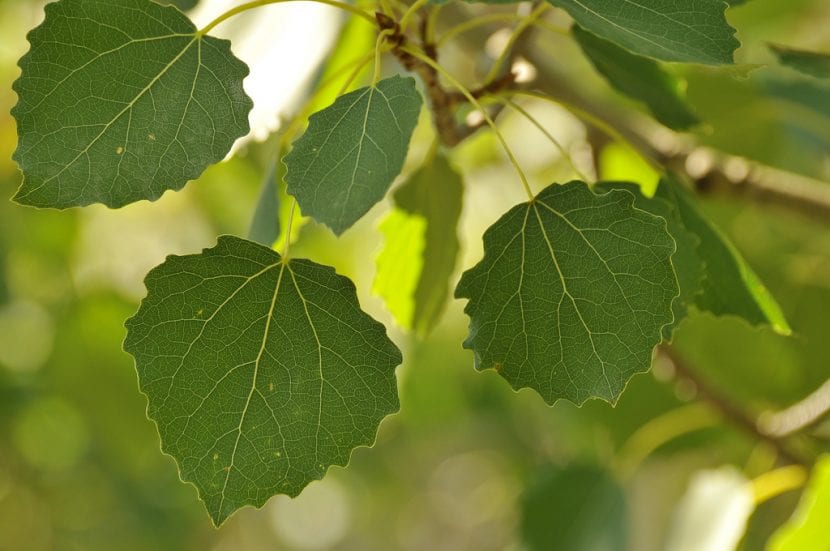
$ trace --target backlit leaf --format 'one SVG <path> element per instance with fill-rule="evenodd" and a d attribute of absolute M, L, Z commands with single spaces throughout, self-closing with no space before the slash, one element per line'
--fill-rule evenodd
<path fill-rule="evenodd" d="M 221 524 L 232 512 L 245 505 L 260 506 L 271 496 L 280 492 L 294 497 L 311 481 L 322 477 L 330 465 L 346 465 L 354 447 L 372 444 L 381 419 L 399 409 L 394 369 L 401 361 L 400 352 L 387 337 L 383 326 L 360 310 L 353 284 L 330 268 L 305 260 L 285 260 L 269 248 L 227 235 L 213 248 L 192 256 L 171 256 L 146 277 L 147 295 L 136 315 L 127 322 L 128 334 L 123 348 L 135 357 L 141 390 L 148 397 L 148 416 L 157 423 L 164 451 L 176 458 L 182 479 L 195 485 L 214 523 Z"/>
<path fill-rule="evenodd" d="M 477 369 L 495 369 L 515 388 L 532 387 L 550 404 L 562 398 L 581 403 L 594 396 L 614 403 L 631 377 L 650 368 L 652 349 L 660 342 L 663 328 L 673 322 L 672 303 L 680 291 L 670 259 L 676 248 L 663 219 L 633 207 L 634 197 L 627 191 L 617 190 L 597 196 L 581 181 L 547 187 L 533 201 L 515 206 L 484 234 L 484 259 L 464 274 L 456 290 L 456 297 L 470 299 L 465 310 L 471 318 L 469 336 L 464 345 L 474 351 Z"/>
<path fill-rule="evenodd" d="M 824 455 L 819 460 L 813 470 L 811 478 L 798 506 L 791 519 L 778 530 L 770 540 L 768 551 L 797 551 L 808 550 L 825 551 L 830 550 L 830 539 L 827 528 L 827 520 L 830 515 L 830 456 Z"/>
<path fill-rule="evenodd" d="M 422 104 L 422 99 L 415 87 L 415 79 L 396 76 L 379 81 L 375 86 L 365 87 L 339 97 L 332 105 L 310 117 L 308 129 L 294 144 L 292 151 L 283 159 L 288 169 L 285 177 L 289 193 L 296 198 L 304 213 L 327 225 L 338 235 L 350 227 L 384 196 L 403 165 Z"/>
<path fill-rule="evenodd" d="M 226 155 L 235 139 L 249 132 L 247 116 L 252 104 L 241 88 L 249 69 L 231 54 L 228 42 L 200 34 L 190 20 L 175 8 L 161 6 L 147 0 L 63 0 L 47 5 L 45 22 L 28 34 L 32 49 L 19 61 L 23 73 L 13 86 L 20 99 L 13 112 L 18 124 L 19 145 L 14 155 L 25 177 L 14 200 L 32 206 L 64 208 L 99 202 L 112 208 L 143 199 L 156 200 L 166 189 L 178 190 Z"/>

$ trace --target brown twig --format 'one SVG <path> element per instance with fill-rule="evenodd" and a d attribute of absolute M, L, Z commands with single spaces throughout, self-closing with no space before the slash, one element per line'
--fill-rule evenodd
<path fill-rule="evenodd" d="M 755 438 L 765 442 L 775 449 L 781 458 L 789 462 L 811 468 L 813 461 L 794 449 L 786 439 L 768 433 L 761 430 L 757 421 L 723 394 L 710 385 L 693 371 L 671 348 L 664 346 L 660 348 L 660 353 L 671 362 L 677 376 L 690 381 L 695 385 L 699 397 L 713 405 L 731 423 L 749 433 Z"/>

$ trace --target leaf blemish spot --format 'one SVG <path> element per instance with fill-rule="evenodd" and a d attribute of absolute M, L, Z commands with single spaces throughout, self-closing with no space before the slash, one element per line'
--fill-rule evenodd
<path fill-rule="evenodd" d="M 116 148 L 116 154 L 120 155 L 124 153 L 124 147 L 120 146 Z"/>

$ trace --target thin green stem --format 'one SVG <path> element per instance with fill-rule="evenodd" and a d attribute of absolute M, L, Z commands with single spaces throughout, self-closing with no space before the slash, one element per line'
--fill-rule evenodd
<path fill-rule="evenodd" d="M 204 36 L 214 28 L 228 19 L 249 10 L 267 5 L 295 1 L 308 1 L 320 3 L 335 7 L 349 12 L 355 15 L 362 17 L 375 25 L 375 19 L 371 14 L 353 5 L 335 0 L 254 0 L 231 9 L 220 15 L 197 32 L 197 36 Z"/>
<path fill-rule="evenodd" d="M 529 199 L 533 202 L 534 196 L 526 176 L 520 166 L 516 158 L 504 137 L 486 110 L 467 88 L 442 66 L 421 51 L 406 46 L 401 49 L 431 67 L 449 81 L 482 115 L 485 121 L 491 128 L 503 147 L 511 163 L 519 176 L 522 185 Z"/>
<path fill-rule="evenodd" d="M 522 115 L 547 137 L 557 149 L 577 176 L 585 182 L 589 182 L 589 178 L 577 167 L 571 155 L 564 147 L 559 140 L 552 135 L 541 123 L 526 110 L 517 103 L 506 97 L 497 97 L 496 100 L 504 103 Z"/>
<path fill-rule="evenodd" d="M 788 465 L 765 473 L 757 477 L 750 482 L 756 507 L 762 503 L 785 492 L 801 488 L 807 482 L 808 476 L 808 471 L 802 465 Z"/>
<path fill-rule="evenodd" d="M 438 15 L 440 14 L 442 6 L 440 4 L 431 7 L 428 13 L 424 37 L 427 44 L 431 44 L 435 43 L 435 31 L 437 24 Z"/>
<path fill-rule="evenodd" d="M 502 67 L 510 55 L 514 45 L 528 27 L 532 25 L 549 7 L 548 3 L 544 2 L 538 5 L 527 17 L 520 20 L 513 31 L 500 55 L 493 63 L 484 81 L 489 82 L 493 81 L 500 73 Z"/>
<path fill-rule="evenodd" d="M 404 14 L 400 20 L 399 25 L 401 33 L 405 33 L 409 21 L 419 9 L 432 0 L 416 0 L 409 8 Z"/>
<path fill-rule="evenodd" d="M 382 52 L 381 51 L 385 38 L 393 33 L 394 29 L 384 29 L 378 33 L 374 53 L 374 69 L 372 82 L 372 86 L 376 85 L 380 79 L 382 67 L 381 56 Z"/>
<path fill-rule="evenodd" d="M 546 95 L 541 93 L 528 90 L 519 90 L 510 90 L 513 95 L 521 95 L 547 101 L 565 109 L 584 122 L 598 129 L 612 139 L 620 143 L 626 144 L 634 151 L 636 151 L 645 162 L 658 173 L 665 171 L 663 166 L 650 156 L 644 153 L 637 145 L 627 138 L 615 128 L 596 116 L 572 104 Z"/>
<path fill-rule="evenodd" d="M 297 202 L 295 198 L 292 198 L 292 204 L 290 209 L 289 214 L 288 220 L 286 228 L 286 234 L 285 241 L 282 254 L 282 258 L 283 262 L 287 262 L 289 258 L 290 247 L 292 239 L 291 238 L 293 223 L 294 214 L 297 206 Z"/>
<path fill-rule="evenodd" d="M 619 470 L 624 478 L 630 477 L 649 455 L 668 442 L 683 435 L 717 425 L 721 417 L 708 405 L 698 403 L 672 410 L 649 421 L 632 434 L 622 447 L 618 455 Z"/>
<path fill-rule="evenodd" d="M 450 40 L 463 33 L 474 29 L 478 27 L 487 25 L 494 23 L 508 21 L 513 21 L 522 17 L 514 13 L 494 13 L 467 20 L 447 30 L 436 42 L 436 46 L 440 47 Z"/>

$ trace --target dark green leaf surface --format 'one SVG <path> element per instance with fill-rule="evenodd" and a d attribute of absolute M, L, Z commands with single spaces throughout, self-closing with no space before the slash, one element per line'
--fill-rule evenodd
<path fill-rule="evenodd" d="M 332 105 L 310 117 L 308 129 L 294 144 L 292 151 L 283 159 L 287 167 L 286 179 L 289 193 L 297 199 L 303 213 L 328 226 L 338 235 L 350 227 L 384 196 L 395 178 L 400 172 L 407 153 L 411 136 L 417 122 L 422 103 L 421 97 L 415 87 L 415 79 L 395 76 L 339 97 Z"/>
<path fill-rule="evenodd" d="M 431 162 L 417 171 L 394 194 L 396 207 L 380 227 L 386 238 L 385 247 L 378 256 L 375 291 L 382 296 L 400 324 L 422 336 L 427 335 L 439 321 L 445 307 L 449 293 L 449 281 L 455 269 L 459 248 L 457 226 L 461 213 L 463 194 L 463 181 L 444 155 L 437 154 Z"/>
<path fill-rule="evenodd" d="M 605 470 L 592 466 L 571 466 L 564 468 L 551 466 L 544 469 L 526 490 L 522 500 L 521 532 L 527 549 L 534 551 L 625 551 L 627 547 L 627 505 L 622 488 Z"/>
<path fill-rule="evenodd" d="M 167 189 L 178 190 L 226 155 L 235 139 L 249 132 L 247 116 L 252 104 L 241 87 L 248 68 L 232 55 L 227 41 L 201 35 L 181 11 L 145 0 L 63 0 L 47 5 L 45 22 L 30 33 L 31 50 L 20 60 L 21 76 L 13 86 L 20 99 L 13 112 L 18 124 L 19 144 L 14 156 L 25 176 L 15 201 L 41 207 L 65 208 L 99 202 L 114 208 L 142 199 L 155 200 Z"/>
<path fill-rule="evenodd" d="M 582 181 L 548 187 L 531 202 L 515 206 L 484 234 L 484 260 L 463 275 L 455 296 L 470 299 L 465 310 L 471 318 L 470 334 L 464 345 L 474 351 L 477 369 L 495 369 L 515 388 L 532 387 L 550 404 L 562 398 L 578 403 L 597 397 L 614 403 L 631 377 L 650 368 L 652 348 L 660 342 L 663 327 L 672 323 L 672 302 L 679 294 L 677 280 L 670 259 L 676 248 L 663 219 L 633 207 L 633 194 L 619 190 L 596 196 Z"/>
<path fill-rule="evenodd" d="M 662 68 L 658 63 L 648 58 L 634 54 L 577 26 L 573 26 L 572 33 L 577 42 L 599 73 L 603 75 L 614 88 L 633 99 L 644 103 L 658 121 L 673 129 L 684 130 L 700 122 L 686 102 L 682 81 Z"/>
<path fill-rule="evenodd" d="M 135 357 L 141 390 L 148 397 L 148 416 L 157 423 L 164 451 L 176 459 L 183 480 L 193 483 L 217 526 L 242 505 L 260 506 L 276 492 L 296 496 L 310 481 L 321 478 L 330 465 L 346 465 L 354 447 L 372 444 L 381 419 L 399 409 L 394 369 L 401 361 L 400 352 L 387 337 L 383 326 L 360 310 L 353 284 L 330 268 L 305 260 L 285 261 L 271 249 L 227 235 L 215 247 L 196 255 L 169 258 L 146 277 L 148 294 L 136 315 L 127 321 L 128 335 L 123 348 Z"/>
<path fill-rule="evenodd" d="M 640 186 L 632 183 L 614 182 L 600 182 L 593 187 L 595 191 L 607 192 L 617 189 L 629 191 L 635 198 L 635 207 L 665 219 L 669 233 L 676 243 L 676 251 L 672 257 L 672 261 L 679 284 L 680 294 L 673 303 L 674 322 L 664 328 L 664 340 L 670 341 L 675 327 L 686 317 L 689 307 L 694 304 L 696 297 L 700 291 L 704 274 L 704 265 L 698 253 L 700 242 L 699 238 L 688 230 L 681 221 L 675 206 L 668 201 L 657 197 L 647 198 L 641 192 Z"/>
<path fill-rule="evenodd" d="M 796 49 L 783 46 L 771 45 L 769 49 L 778 57 L 779 62 L 803 73 L 812 76 L 820 78 L 830 78 L 830 54 Z"/>
<path fill-rule="evenodd" d="M 740 44 L 734 36 L 735 30 L 727 23 L 724 13 L 727 4 L 721 0 L 548 0 L 554 5 L 567 11 L 580 26 L 635 53 L 661 60 L 710 64 L 732 64 L 733 54 Z"/>
<path fill-rule="evenodd" d="M 698 307 L 718 315 L 736 315 L 753 324 L 768 324 L 778 333 L 788 335 L 791 330 L 779 306 L 766 288 L 732 244 L 702 213 L 688 194 L 672 176 L 660 181 L 656 195 L 673 203 L 683 225 L 699 239 L 698 254 L 705 266 L 705 275 L 703 279 L 701 293 L 696 296 L 695 302 Z"/>

